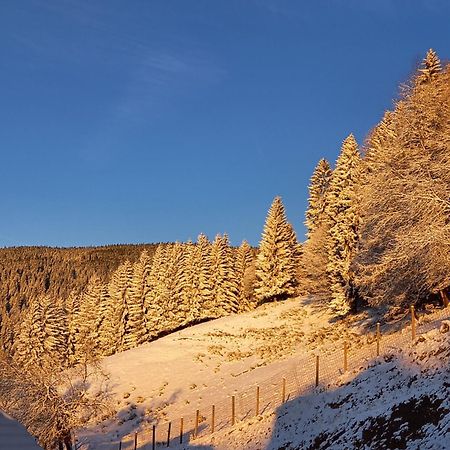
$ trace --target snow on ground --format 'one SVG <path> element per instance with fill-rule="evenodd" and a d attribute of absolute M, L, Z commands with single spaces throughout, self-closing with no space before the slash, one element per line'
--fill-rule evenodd
<path fill-rule="evenodd" d="M 42 448 L 37 445 L 35 439 L 28 433 L 24 427 L 5 413 L 0 410 L 0 450 L 38 450 Z"/>
<path fill-rule="evenodd" d="M 418 345 L 405 351 L 397 351 L 368 367 L 355 378 L 343 377 L 326 390 L 297 398 L 279 407 L 276 412 L 256 417 L 209 436 L 199 438 L 194 441 L 196 449 L 237 450 L 249 450 L 264 449 L 268 450 L 357 449 L 448 449 L 450 445 L 450 384 L 449 380 L 450 365 L 450 333 L 441 334 L 436 329 L 420 337 Z M 194 447 L 190 446 L 176 446 L 177 449 Z"/>
<path fill-rule="evenodd" d="M 226 317 L 185 329 L 139 347 L 104 359 L 103 366 L 110 375 L 109 387 L 113 401 L 114 415 L 95 426 L 77 432 L 78 438 L 90 450 L 102 450 L 117 449 L 119 440 L 138 431 L 140 446 L 149 443 L 151 424 L 158 423 L 158 440 L 163 441 L 168 420 L 173 421 L 173 435 L 178 433 L 180 416 L 184 418 L 185 431 L 192 429 L 196 409 L 207 416 L 213 403 L 217 406 L 217 417 L 229 411 L 230 396 L 236 394 L 238 401 L 237 409 L 242 412 L 248 401 L 242 391 L 261 385 L 271 388 L 268 410 L 276 406 L 275 396 L 279 401 L 279 388 L 272 381 L 275 376 L 278 384 L 280 373 L 294 373 L 290 383 L 298 383 L 296 375 L 301 367 L 311 363 L 315 350 L 330 357 L 346 338 L 355 348 L 363 346 L 367 338 L 362 336 L 362 332 L 372 328 L 377 319 L 372 312 L 364 312 L 345 321 L 334 321 L 327 310 L 317 307 L 307 298 L 263 305 L 253 312 Z M 298 400 L 290 400 L 274 414 L 267 413 L 255 418 L 250 418 L 253 414 L 237 414 L 238 426 L 221 430 L 219 419 L 211 448 L 211 435 L 191 441 L 188 448 L 249 449 L 276 448 L 304 448 L 304 442 L 298 447 L 286 446 L 299 432 L 294 424 L 300 416 L 303 426 L 308 423 L 308 433 L 303 432 L 304 440 L 319 433 L 321 422 L 328 432 L 340 428 L 342 407 L 327 406 L 322 418 L 323 405 L 338 404 L 350 393 L 353 387 L 344 385 L 334 387 L 333 394 L 309 391 Z M 391 360 L 389 368 L 371 368 L 356 377 L 353 383 L 364 387 L 365 376 L 372 370 L 381 372 L 372 379 L 377 380 L 388 370 L 397 371 L 395 362 Z M 373 403 L 359 404 L 356 395 L 354 410 L 355 416 L 364 417 L 364 411 Z M 377 384 L 373 382 L 369 390 L 381 388 L 382 380 Z M 337 442 L 338 436 L 319 438 Z M 287 437 L 278 440 L 277 433 Z M 356 390 L 365 392 L 369 387 Z"/>

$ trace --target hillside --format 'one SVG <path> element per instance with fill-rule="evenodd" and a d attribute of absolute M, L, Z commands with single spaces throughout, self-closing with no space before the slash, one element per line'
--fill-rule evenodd
<path fill-rule="evenodd" d="M 54 300 L 60 299 L 65 300 L 72 291 L 81 292 L 86 286 L 90 278 L 96 275 L 104 282 L 109 281 L 111 275 L 122 262 L 129 260 L 134 263 L 145 248 L 152 256 L 158 244 L 143 244 L 141 245 L 114 245 L 98 247 L 73 248 L 23 247 L 4 248 L 0 249 L 0 348 L 5 348 L 12 339 L 11 334 L 15 324 L 20 323 L 21 314 L 32 301 L 43 295 L 47 295 Z"/>
<path fill-rule="evenodd" d="M 450 337 L 448 331 L 441 335 L 437 329 L 422 336 L 416 348 L 398 352 L 371 365 L 354 378 L 343 377 L 323 391 L 295 399 L 280 407 L 274 412 L 247 421 L 209 437 L 199 438 L 194 448 L 225 450 L 237 449 L 248 450 L 264 449 L 269 450 L 358 449 L 446 449 L 450 440 L 450 411 L 449 388 Z M 193 448 L 186 446 L 176 446 L 176 448 Z"/>
<path fill-rule="evenodd" d="M 323 443 L 335 441 L 344 427 L 351 425 L 356 431 L 364 426 L 365 421 L 360 421 L 360 411 L 371 405 L 368 415 L 385 416 L 391 407 L 404 401 L 416 392 L 404 388 L 406 380 L 417 378 L 417 390 L 434 399 L 431 394 L 443 387 L 439 373 L 428 380 L 420 378 L 421 367 L 409 364 L 410 356 L 400 354 L 379 365 L 370 366 L 375 359 L 372 335 L 374 322 L 379 319 L 370 309 L 342 322 L 335 322 L 328 311 L 313 305 L 307 297 L 265 305 L 252 312 L 226 317 L 183 330 L 158 340 L 104 359 L 103 366 L 110 375 L 108 383 L 115 413 L 97 425 L 77 432 L 78 439 L 90 450 L 116 448 L 119 440 L 123 439 L 123 448 L 131 448 L 135 430 L 141 444 L 150 443 L 152 423 L 157 425 L 157 441 L 166 441 L 168 421 L 172 422 L 172 447 L 178 442 L 179 420 L 184 417 L 184 439 L 191 442 L 186 448 L 210 448 L 210 406 L 215 405 L 216 431 L 213 436 L 214 448 L 228 449 L 285 448 L 305 448 L 317 438 Z M 426 337 L 425 343 L 420 343 L 412 358 L 420 362 L 419 354 L 439 348 L 447 337 L 434 332 Z M 333 380 L 331 389 L 318 394 L 314 389 L 314 356 L 318 351 L 324 357 L 319 390 L 323 390 Z M 340 351 L 344 338 L 351 344 L 349 372 L 343 376 Z M 257 385 L 261 387 L 261 415 L 254 419 L 254 393 Z M 229 428 L 230 395 L 236 396 L 236 427 Z M 197 408 L 200 412 L 199 437 L 193 443 L 191 435 Z M 280 407 L 282 377 L 286 377 L 286 404 Z M 391 332 L 407 323 L 406 319 L 387 326 Z M 306 392 L 298 399 L 293 398 L 304 384 Z M 397 332 L 392 338 L 408 339 L 408 335 Z M 320 424 L 326 424 L 328 435 L 323 434 Z M 439 361 L 425 358 L 422 369 L 427 360 L 437 365 Z M 347 405 L 344 418 L 340 404 Z M 307 425 L 309 433 L 300 432 Z M 382 390 L 383 383 L 391 389 Z M 358 354 L 364 362 L 356 361 Z M 427 323 L 425 315 L 421 323 Z M 407 371 L 400 368 L 408 365 Z"/>

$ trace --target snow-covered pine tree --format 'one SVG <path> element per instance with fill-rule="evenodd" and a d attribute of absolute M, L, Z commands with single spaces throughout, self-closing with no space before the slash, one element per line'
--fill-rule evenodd
<path fill-rule="evenodd" d="M 310 238 L 312 234 L 318 227 L 324 215 L 326 201 L 325 199 L 325 195 L 328 189 L 332 171 L 329 162 L 325 159 L 321 159 L 317 165 L 310 180 L 310 184 L 308 188 L 309 192 L 308 205 L 305 224 L 307 229 L 307 237 Z"/>
<path fill-rule="evenodd" d="M 149 339 L 156 337 L 163 329 L 162 323 L 164 316 L 164 303 L 167 298 L 166 289 L 164 284 L 164 280 L 167 264 L 167 247 L 160 244 L 154 253 L 148 279 L 148 290 L 145 295 L 144 300 L 144 305 L 146 317 L 146 322 Z"/>
<path fill-rule="evenodd" d="M 188 316 L 188 309 L 189 305 L 184 304 L 183 292 L 186 288 L 186 280 L 184 271 L 185 267 L 186 254 L 185 245 L 181 243 L 177 242 L 171 246 L 167 256 L 168 264 L 165 276 L 164 283 L 167 295 L 164 305 L 164 314 L 163 327 L 165 332 L 173 330 L 185 324 Z"/>
<path fill-rule="evenodd" d="M 258 302 L 259 303 L 275 300 L 281 300 L 295 295 L 297 280 L 297 243 L 293 241 L 293 236 L 292 229 L 289 225 L 286 218 L 284 206 L 280 197 L 276 197 L 273 202 L 270 208 L 267 216 L 256 262 L 256 284 L 255 295 Z"/>
<path fill-rule="evenodd" d="M 43 327 L 45 335 L 44 342 L 45 355 L 49 365 L 50 365 L 56 362 L 59 366 L 64 365 L 67 361 L 67 340 L 68 336 L 67 325 L 67 320 L 63 306 L 61 301 L 56 301 L 46 294 L 41 300 L 41 306 L 43 310 Z"/>
<path fill-rule="evenodd" d="M 105 355 L 110 353 L 109 345 L 107 341 L 110 335 L 111 319 L 110 312 L 111 314 L 111 303 L 109 295 L 109 288 L 108 283 L 102 283 L 101 288 L 101 293 L 99 305 L 96 314 L 96 328 L 98 331 L 98 349 L 100 354 Z"/>
<path fill-rule="evenodd" d="M 234 268 L 234 258 L 229 244 L 228 237 L 225 233 L 223 236 L 217 235 L 211 247 L 213 299 L 213 310 L 211 314 L 212 317 L 220 317 L 238 311 L 239 307 L 238 288 L 238 282 Z"/>
<path fill-rule="evenodd" d="M 151 259 L 145 249 L 140 256 L 139 260 L 133 265 L 133 275 L 131 283 L 130 294 L 128 305 L 128 312 L 126 328 L 126 334 L 124 342 L 124 346 L 126 349 L 135 347 L 146 341 L 148 336 L 145 311 L 144 301 L 149 289 L 149 276 L 151 268 Z"/>
<path fill-rule="evenodd" d="M 78 356 L 85 354 L 87 352 L 96 353 L 97 344 L 99 340 L 98 315 L 102 291 L 102 282 L 98 276 L 92 276 L 89 280 L 87 285 L 80 297 L 79 304 L 79 314 L 75 319 L 78 323 L 76 324 L 78 331 L 75 341 L 75 349 Z"/>
<path fill-rule="evenodd" d="M 40 299 L 34 299 L 28 307 L 24 314 L 20 328 L 18 339 L 13 346 L 14 357 L 18 363 L 22 364 L 25 367 L 37 364 L 45 359 L 45 339 L 44 318 L 43 320 L 44 313 Z"/>
<path fill-rule="evenodd" d="M 14 358 L 25 367 L 31 365 L 42 367 L 51 367 L 52 363 L 64 364 L 67 360 L 67 323 L 63 307 L 60 303 L 53 300 L 48 296 L 43 297 L 33 300 L 26 313 L 22 322 L 18 340 L 15 346 Z"/>
<path fill-rule="evenodd" d="M 185 246 L 186 256 L 184 262 L 185 265 L 184 270 L 185 284 L 183 292 L 183 301 L 187 306 L 188 304 L 186 322 L 189 323 L 193 323 L 202 318 L 202 301 L 200 289 L 201 254 L 199 246 L 189 241 Z"/>
<path fill-rule="evenodd" d="M 251 247 L 245 239 L 237 250 L 236 255 L 236 276 L 238 281 L 239 301 L 239 311 L 247 311 L 253 309 L 254 305 L 252 298 L 252 290 L 254 271 L 250 274 L 253 262 L 253 255 Z"/>
<path fill-rule="evenodd" d="M 328 264 L 328 256 L 329 224 L 326 213 L 328 202 L 328 193 L 332 171 L 327 160 L 321 159 L 316 167 L 310 181 L 308 207 L 305 224 L 307 228 L 307 239 L 302 248 L 302 254 L 300 266 L 299 282 L 300 284 L 299 289 L 302 293 L 313 294 L 316 299 L 327 301 L 330 289 L 329 279 L 325 269 Z"/>
<path fill-rule="evenodd" d="M 127 326 L 128 314 L 128 303 L 131 296 L 131 283 L 133 271 L 132 264 L 128 261 L 124 261 L 113 274 L 110 282 L 108 286 L 108 310 L 103 321 L 102 332 L 100 338 L 101 346 L 104 354 L 109 355 L 124 349 L 124 344 L 125 336 L 128 332 Z"/>
<path fill-rule="evenodd" d="M 197 241 L 197 247 L 199 251 L 200 264 L 198 269 L 199 277 L 199 289 L 201 300 L 201 318 L 211 318 L 215 317 L 214 302 L 213 294 L 214 290 L 214 282 L 211 252 L 211 244 L 205 234 L 199 234 Z"/>
<path fill-rule="evenodd" d="M 77 342 L 79 342 L 80 322 L 80 296 L 74 289 L 69 295 L 65 303 L 65 312 L 67 319 L 68 333 L 67 350 L 68 356 L 68 360 L 69 364 L 74 364 L 78 361 L 77 348 Z"/>
<path fill-rule="evenodd" d="M 441 71 L 442 69 L 440 60 L 437 55 L 435 51 L 430 48 L 427 53 L 425 58 L 422 63 L 422 67 L 418 69 L 419 75 L 418 73 L 417 79 L 419 83 L 425 83 L 434 80 Z"/>
<path fill-rule="evenodd" d="M 358 233 L 359 217 L 357 206 L 356 190 L 360 179 L 361 159 L 355 137 L 351 133 L 344 141 L 334 170 L 330 181 L 330 185 L 327 197 L 328 197 L 327 213 L 329 225 L 328 258 L 327 272 L 330 279 L 332 298 L 329 306 L 338 314 L 345 314 L 349 311 L 354 299 L 354 277 L 350 267 L 355 253 L 358 240 Z"/>
<path fill-rule="evenodd" d="M 132 281 L 133 277 L 133 267 L 130 261 L 127 260 L 120 266 L 119 275 L 110 285 L 110 296 L 114 296 L 115 300 L 118 307 L 117 311 L 120 318 L 119 323 L 119 334 L 120 338 L 119 351 L 129 349 L 131 344 L 134 340 L 133 334 L 135 330 L 136 320 L 133 309 Z"/>

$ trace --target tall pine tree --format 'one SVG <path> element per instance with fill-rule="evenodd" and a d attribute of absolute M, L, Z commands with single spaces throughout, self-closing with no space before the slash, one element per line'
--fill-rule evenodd
<path fill-rule="evenodd" d="M 327 211 L 329 226 L 328 255 L 329 257 L 327 271 L 330 279 L 332 299 L 330 306 L 337 314 L 344 314 L 348 312 L 355 298 L 355 289 L 354 276 L 350 266 L 355 255 L 358 239 L 359 215 L 357 205 L 357 188 L 360 178 L 361 160 L 356 141 L 352 133 L 344 140 L 341 151 L 331 178 L 329 187 Z"/>
<path fill-rule="evenodd" d="M 310 180 L 309 190 L 308 207 L 306 214 L 306 219 L 305 224 L 307 228 L 307 237 L 310 238 L 312 234 L 320 224 L 323 218 L 325 209 L 326 201 L 325 195 L 328 190 L 330 180 L 332 172 L 328 161 L 322 158 L 317 165 Z"/>
<path fill-rule="evenodd" d="M 264 228 L 256 263 L 256 286 L 255 293 L 258 303 L 275 300 L 284 299 L 295 295 L 297 283 L 298 256 L 297 241 L 292 228 L 288 223 L 286 218 L 284 206 L 280 197 L 276 197 L 273 202 L 269 210 Z"/>

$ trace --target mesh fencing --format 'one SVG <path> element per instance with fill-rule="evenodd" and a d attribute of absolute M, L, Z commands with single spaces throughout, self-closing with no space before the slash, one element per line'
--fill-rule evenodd
<path fill-rule="evenodd" d="M 197 409 L 190 407 L 180 411 L 180 416 L 172 418 L 164 422 L 155 423 L 151 428 L 140 431 L 136 434 L 125 436 L 122 440 L 105 445 L 102 449 L 115 449 L 130 450 L 146 448 L 150 449 L 155 448 L 163 448 L 172 447 L 181 442 L 186 443 L 195 441 L 196 437 L 201 437 L 226 428 L 256 415 L 274 411 L 285 401 L 323 389 L 337 380 L 338 377 L 344 374 L 344 350 L 342 342 L 336 343 L 332 342 L 321 347 L 320 354 L 313 352 L 302 356 L 290 365 L 289 369 L 281 371 L 228 396 L 218 394 L 216 405 L 198 403 Z M 376 326 L 365 335 L 366 344 L 353 345 L 349 341 L 347 353 L 347 371 L 356 374 L 363 370 L 369 362 L 377 358 L 377 339 Z M 412 325 L 410 320 L 406 326 L 396 326 L 385 324 L 380 326 L 379 351 L 381 357 L 412 343 Z M 415 322 L 416 337 L 440 327 L 442 320 L 450 318 L 450 307 L 436 311 Z"/>

